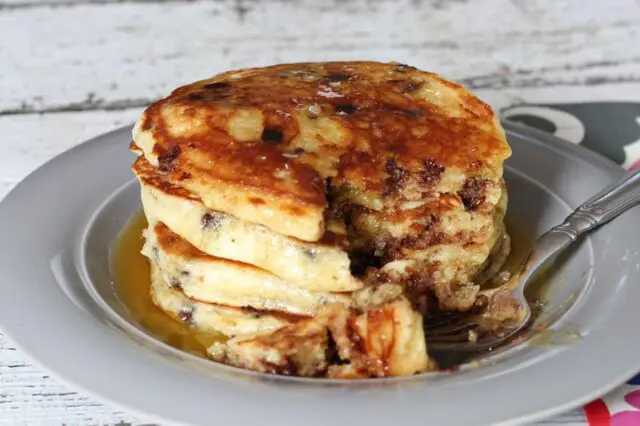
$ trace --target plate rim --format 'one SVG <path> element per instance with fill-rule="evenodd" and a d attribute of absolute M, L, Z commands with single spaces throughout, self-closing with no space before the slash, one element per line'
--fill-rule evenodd
<path fill-rule="evenodd" d="M 597 168 L 605 170 L 613 174 L 623 174 L 623 169 L 610 160 L 588 149 L 570 143 L 543 132 L 518 123 L 508 122 L 503 122 L 506 133 L 514 133 L 537 145 L 542 145 L 563 155 L 574 157 L 587 162 Z M 67 379 L 64 374 L 46 366 L 47 362 L 31 355 L 32 351 L 22 345 L 21 338 L 16 338 L 10 330 L 4 334 L 30 359 L 36 364 L 45 368 L 50 371 L 52 376 L 66 384 L 98 399 L 124 408 L 129 412 L 166 422 L 166 418 L 156 416 L 153 412 L 149 412 L 145 410 L 140 410 L 136 407 L 92 390 L 77 381 Z M 7 199 L 12 200 L 23 188 L 29 182 L 34 179 L 37 174 L 47 167 L 52 167 L 57 160 L 73 151 L 89 149 L 100 140 L 111 137 L 131 128 L 130 126 L 122 126 L 122 127 L 90 139 L 67 150 L 48 161 L 31 173 L 10 191 L 0 203 L 0 215 Z M 531 418 L 521 418 L 517 421 L 529 421 L 552 415 L 593 399 L 596 395 L 585 395 L 583 401 L 575 403 L 574 401 L 541 414 L 532 415 Z M 612 384 L 609 390 L 615 387 L 619 384 Z M 640 359 L 635 369 L 640 368 Z M 507 422 L 506 424 L 520 424 Z M 4 316 L 1 312 L 0 318 Z"/>

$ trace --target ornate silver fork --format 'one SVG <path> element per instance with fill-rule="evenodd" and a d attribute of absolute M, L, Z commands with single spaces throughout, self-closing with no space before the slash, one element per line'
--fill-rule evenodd
<path fill-rule="evenodd" d="M 430 351 L 478 351 L 491 349 L 500 345 L 528 325 L 532 317 L 532 310 L 525 297 L 525 289 L 541 271 L 564 250 L 579 238 L 594 229 L 610 221 L 640 203 L 640 169 L 627 173 L 618 181 L 604 189 L 577 208 L 559 225 L 555 226 L 538 238 L 533 248 L 506 283 L 498 287 L 483 292 L 483 302 L 475 312 L 469 314 L 444 316 L 434 321 L 428 319 L 426 323 L 427 346 Z"/>

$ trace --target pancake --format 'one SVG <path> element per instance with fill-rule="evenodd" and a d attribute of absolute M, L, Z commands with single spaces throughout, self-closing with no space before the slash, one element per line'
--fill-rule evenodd
<path fill-rule="evenodd" d="M 199 331 L 207 333 L 220 333 L 228 337 L 251 335 L 273 331 L 290 324 L 296 317 L 271 313 L 257 313 L 253 310 L 199 302 L 193 300 L 187 297 L 178 289 L 168 285 L 155 261 L 151 261 L 151 296 L 154 303 L 169 316 L 181 322 L 185 322 Z"/>
<path fill-rule="evenodd" d="M 174 233 L 161 222 L 151 222 L 146 233 L 146 240 L 143 250 L 143 254 L 156 262 L 164 279 L 171 286 L 180 290 L 188 297 L 201 302 L 240 307 L 249 307 L 255 310 L 276 311 L 309 316 L 314 315 L 322 304 L 340 302 L 350 304 L 350 296 L 346 294 L 334 294 L 327 292 L 316 292 L 293 285 L 255 266 L 210 256 L 200 251 Z"/>
<path fill-rule="evenodd" d="M 231 71 L 178 88 L 167 97 L 150 105 L 134 127 L 131 150 L 140 155 L 132 167 L 141 184 L 141 197 L 150 226 L 144 251 L 157 265 L 169 288 L 190 299 L 274 315 L 275 310 L 301 317 L 282 326 L 214 344 L 208 351 L 212 359 L 260 372 L 317 377 L 377 377 L 411 375 L 436 368 L 428 356 L 422 317 L 431 311 L 467 311 L 486 302 L 500 316 L 506 300 L 480 287 L 498 272 L 510 246 L 503 222 L 508 201 L 502 166 L 511 153 L 498 118 L 491 108 L 458 84 L 403 64 L 370 62 L 329 62 L 288 64 Z"/>
<path fill-rule="evenodd" d="M 188 191 L 167 180 L 166 176 L 157 173 L 144 157 L 139 157 L 134 164 L 133 169 L 141 184 L 141 197 L 146 217 L 152 221 L 160 221 L 174 232 L 200 250 L 214 256 L 254 265 L 267 271 L 286 281 L 311 291 L 330 292 L 343 292 L 355 290 L 363 286 L 362 282 L 351 275 L 348 254 L 339 246 L 345 242 L 345 236 L 327 231 L 320 243 L 310 243 L 276 233 L 263 226 L 240 220 L 233 216 L 217 211 L 208 210 L 198 198 Z"/>
<path fill-rule="evenodd" d="M 194 193 L 210 209 L 227 213 L 240 219 L 263 225 L 278 233 L 307 241 L 319 241 L 325 233 L 326 211 L 334 194 L 346 194 L 345 199 L 376 211 L 395 209 L 407 202 L 419 201 L 437 194 L 458 194 L 468 210 L 496 202 L 499 196 L 491 196 L 493 189 L 500 185 L 503 161 L 511 154 L 502 129 L 492 109 L 455 83 L 402 64 L 369 62 L 330 62 L 289 64 L 227 72 L 177 89 L 170 96 L 150 105 L 133 129 L 134 141 L 149 162 L 172 181 Z"/>
<path fill-rule="evenodd" d="M 302 320 L 272 332 L 263 333 L 253 336 L 241 336 L 222 343 L 216 343 L 209 348 L 208 353 L 215 360 L 243 368 L 265 373 L 313 377 L 322 376 L 342 378 L 379 377 L 411 375 L 434 369 L 436 365 L 428 358 L 421 315 L 414 311 L 399 286 L 383 285 L 374 290 L 365 289 L 357 300 L 368 301 L 352 310 L 337 304 L 325 305 L 314 318 Z"/>
<path fill-rule="evenodd" d="M 467 212 L 455 198 L 443 196 L 416 208 L 385 215 L 375 211 L 357 210 L 350 216 L 351 224 L 358 236 L 353 239 L 359 251 L 382 259 L 383 266 L 372 274 L 368 281 L 379 282 L 391 282 L 405 285 L 408 293 L 416 298 L 429 293 L 434 295 L 437 309 L 449 311 L 464 311 L 472 308 L 482 284 L 486 279 L 483 275 L 486 267 L 492 262 L 491 254 L 500 247 L 499 242 L 505 237 L 506 231 L 503 222 L 507 205 L 507 191 L 502 191 L 499 200 L 485 212 Z M 501 252 L 502 262 L 493 262 L 494 269 L 501 266 L 508 251 Z"/>

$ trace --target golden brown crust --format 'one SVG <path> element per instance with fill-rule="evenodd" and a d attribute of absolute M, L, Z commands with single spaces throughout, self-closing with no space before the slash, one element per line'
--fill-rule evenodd
<path fill-rule="evenodd" d="M 323 212 L 327 205 L 326 179 L 331 178 L 330 185 L 335 188 L 347 185 L 378 198 L 386 205 L 392 200 L 412 198 L 434 187 L 434 168 L 456 168 L 466 176 L 480 175 L 495 181 L 501 177 L 503 160 L 511 154 L 503 133 L 491 108 L 470 94 L 461 86 L 405 65 L 370 62 L 331 62 L 290 64 L 228 72 L 175 90 L 171 95 L 148 108 L 139 126 L 139 132 L 150 134 L 153 141 L 152 152 L 144 152 L 156 161 L 158 170 L 197 194 L 212 185 L 224 186 L 224 191 L 253 194 L 238 201 L 249 206 L 239 217 L 274 227 L 278 231 L 309 241 L 318 240 L 324 231 Z M 274 212 L 296 223 L 290 224 L 272 220 Z M 406 182 L 413 182 L 414 191 L 399 190 Z"/>
<path fill-rule="evenodd" d="M 179 185 L 179 183 L 174 183 L 166 175 L 159 173 L 156 168 L 152 166 L 144 156 L 139 156 L 132 165 L 132 170 L 141 183 L 147 186 L 152 187 L 165 193 L 170 196 L 177 197 L 196 202 L 201 203 L 201 199 L 192 192 Z M 339 233 L 327 230 L 323 235 L 319 241 L 315 242 L 315 247 L 328 247 L 345 248 L 348 244 L 344 232 Z M 214 216 L 223 215 L 227 216 L 223 213 L 212 211 L 210 215 Z M 131 148 L 134 152 L 139 149 L 136 145 L 132 143 Z M 288 237 L 292 241 L 303 241 L 292 237 Z M 206 221 L 205 217 L 202 222 Z"/>
<path fill-rule="evenodd" d="M 198 261 L 205 262 L 209 261 L 224 264 L 238 268 L 262 271 L 260 268 L 244 263 L 235 261 L 212 256 L 205 253 L 195 247 L 172 231 L 164 223 L 158 222 L 154 225 L 153 229 L 158 246 L 166 253 L 193 261 Z"/>
<path fill-rule="evenodd" d="M 191 200 L 199 201 L 199 198 L 191 192 L 167 179 L 167 177 L 158 173 L 156 168 L 149 163 L 144 156 L 139 156 L 133 164 L 132 168 L 136 176 L 143 183 L 147 185 L 158 189 L 171 195 Z"/>

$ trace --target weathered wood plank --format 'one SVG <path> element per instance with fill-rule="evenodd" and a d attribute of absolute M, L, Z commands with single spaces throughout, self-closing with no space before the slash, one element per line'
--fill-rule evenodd
<path fill-rule="evenodd" d="M 0 117 L 0 145 L 11 148 L 5 151 L 6 155 L 0 156 L 0 200 L 16 184 L 28 174 L 53 157 L 87 139 L 133 121 L 140 112 L 139 108 L 121 111 L 108 112 L 100 111 L 79 113 L 65 113 L 45 115 L 38 114 L 6 117 Z"/>
<path fill-rule="evenodd" d="M 214 2 L 200 0 L 193 2 L 82 4 L 54 8 L 40 7 L 0 10 L 0 57 L 11 59 L 0 61 L 0 115 L 29 111 L 66 111 L 101 108 L 118 109 L 140 105 L 164 95 L 175 86 L 230 68 L 305 60 L 358 59 L 398 60 L 436 71 L 464 82 L 475 88 L 519 88 L 640 82 L 640 4 L 632 0 L 602 2 L 495 0 L 462 1 L 360 0 L 321 2 L 307 0 L 262 2 L 229 0 Z M 27 0 L 9 0 L 15 5 Z"/>
<path fill-rule="evenodd" d="M 0 4 L 0 8 L 7 9 L 13 9 L 38 8 L 38 7 L 49 8 L 72 7 L 77 5 L 86 4 L 91 4 L 106 5 L 118 3 L 169 3 L 192 2 L 196 0 L 3 0 Z M 238 2 L 246 0 L 232 0 Z M 207 0 L 210 1 L 219 1 L 217 0 Z"/>
<path fill-rule="evenodd" d="M 0 420 L 0 424 L 8 425 L 27 424 L 31 425 L 42 424 L 75 424 L 79 425 L 100 424 L 113 424 L 119 421 L 134 420 L 133 416 L 110 407 L 106 407 L 92 399 L 75 392 L 51 378 L 45 373 L 27 363 L 22 355 L 7 345 L 4 339 L 0 338 Z"/>

